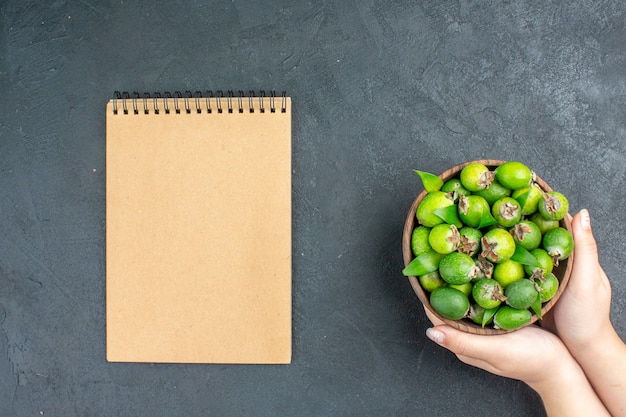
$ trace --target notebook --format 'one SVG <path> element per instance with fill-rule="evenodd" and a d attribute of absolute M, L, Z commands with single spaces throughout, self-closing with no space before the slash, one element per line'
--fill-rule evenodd
<path fill-rule="evenodd" d="M 106 116 L 106 357 L 111 362 L 282 364 L 291 362 L 291 98 L 285 95 L 254 93 L 188 92 L 171 94 L 117 94 L 107 103 Z"/>

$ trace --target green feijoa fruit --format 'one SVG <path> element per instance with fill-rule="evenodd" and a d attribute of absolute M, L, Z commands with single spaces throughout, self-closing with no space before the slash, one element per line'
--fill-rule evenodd
<path fill-rule="evenodd" d="M 538 204 L 538 209 L 543 217 L 549 220 L 558 221 L 564 218 L 567 214 L 569 207 L 569 203 L 566 197 L 562 193 L 551 191 L 543 194 L 543 199 Z"/>
<path fill-rule="evenodd" d="M 511 196 L 519 202 L 522 209 L 522 216 L 528 216 L 536 212 L 538 208 L 538 204 L 542 198 L 543 193 L 537 184 L 533 183 L 531 186 L 522 188 L 514 191 Z"/>
<path fill-rule="evenodd" d="M 535 223 L 528 220 L 522 220 L 514 226 L 511 232 L 516 243 L 529 251 L 540 246 L 542 238 L 542 234 L 540 229 Z"/>
<path fill-rule="evenodd" d="M 512 190 L 503 186 L 498 182 L 495 179 L 488 188 L 475 192 L 475 195 L 481 196 L 491 205 L 496 201 L 502 198 L 510 196 L 512 192 Z"/>
<path fill-rule="evenodd" d="M 440 190 L 443 184 L 443 180 L 437 176 L 433 174 L 424 171 L 414 170 L 414 171 L 420 178 L 422 182 L 424 189 L 428 192 L 432 192 Z"/>
<path fill-rule="evenodd" d="M 466 189 L 458 178 L 454 178 L 445 182 L 441 188 L 441 191 L 448 193 L 454 193 L 457 197 L 461 195 L 469 195 L 470 191 Z"/>
<path fill-rule="evenodd" d="M 453 252 L 458 248 L 460 240 L 459 232 L 455 225 L 444 224 L 435 225 L 431 230 L 428 238 L 430 246 L 437 252 L 443 254 L 447 254 Z"/>
<path fill-rule="evenodd" d="M 430 303 L 434 310 L 444 317 L 453 320 L 458 320 L 464 318 L 467 314 L 469 310 L 469 299 L 464 293 L 456 289 L 448 287 L 440 287 L 433 291 L 430 296 Z"/>
<path fill-rule="evenodd" d="M 498 224 L 507 228 L 513 226 L 521 220 L 521 207 L 517 200 L 510 197 L 505 197 L 496 201 L 492 206 L 492 214 Z"/>
<path fill-rule="evenodd" d="M 528 219 L 537 225 L 541 231 L 542 234 L 545 234 L 547 231 L 557 227 L 559 227 L 559 221 L 555 220 L 549 220 L 545 218 L 538 212 L 536 212 Z"/>
<path fill-rule="evenodd" d="M 454 201 L 451 199 L 449 194 L 441 191 L 437 191 L 426 194 L 418 206 L 416 212 L 416 218 L 421 225 L 428 227 L 433 227 L 444 222 L 442 218 L 436 215 L 434 212 L 439 209 L 454 205 Z"/>
<path fill-rule="evenodd" d="M 550 273 L 543 277 L 534 280 L 535 285 L 539 292 L 542 303 L 551 300 L 556 294 L 558 290 L 559 286 L 559 282 L 554 274 Z"/>
<path fill-rule="evenodd" d="M 487 278 L 491 279 L 493 276 L 494 264 L 485 259 L 482 255 L 478 255 L 475 262 L 476 276 L 472 281 L 477 281 L 478 279 Z"/>
<path fill-rule="evenodd" d="M 439 264 L 439 272 L 442 278 L 449 284 L 463 284 L 471 281 L 476 275 L 475 261 L 468 255 L 460 252 L 452 252 L 442 258 Z"/>
<path fill-rule="evenodd" d="M 473 285 L 472 292 L 472 298 L 477 304 L 486 309 L 490 309 L 498 307 L 506 298 L 503 293 L 502 286 L 496 281 L 492 279 L 480 279 Z"/>
<path fill-rule="evenodd" d="M 460 175 L 460 180 L 464 188 L 472 192 L 475 192 L 489 187 L 494 178 L 495 173 L 491 171 L 483 164 L 476 162 L 469 164 L 462 169 Z"/>
<path fill-rule="evenodd" d="M 503 306 L 499 308 L 494 317 L 494 327 L 505 330 L 514 330 L 522 327 L 530 322 L 532 318 L 532 314 L 528 309 L 522 310 L 507 306 Z"/>
<path fill-rule="evenodd" d="M 418 279 L 423 289 L 429 292 L 431 292 L 437 288 L 448 285 L 440 276 L 439 271 L 434 271 L 420 276 L 419 275 Z"/>
<path fill-rule="evenodd" d="M 476 195 L 472 195 L 468 196 L 459 196 L 458 213 L 460 219 L 465 225 L 476 228 L 480 226 L 485 213 L 490 213 L 490 206 L 484 198 Z"/>
<path fill-rule="evenodd" d="M 529 276 L 538 275 L 544 276 L 551 273 L 553 269 L 554 264 L 552 258 L 545 249 L 537 248 L 530 251 L 530 253 L 534 256 L 538 263 L 540 267 L 534 267 L 527 265 L 524 266 L 525 273 Z"/>
<path fill-rule="evenodd" d="M 404 276 L 419 276 L 427 274 L 434 271 L 438 269 L 440 262 L 444 255 L 440 254 L 433 250 L 429 250 L 418 255 L 404 268 L 402 272 Z"/>
<path fill-rule="evenodd" d="M 467 296 L 468 296 L 468 298 L 471 293 L 472 289 L 473 286 L 471 282 L 467 282 L 469 283 L 459 284 L 449 284 L 448 286 L 452 288 L 454 288 L 462 292 Z"/>
<path fill-rule="evenodd" d="M 515 241 L 509 232 L 503 229 L 497 228 L 493 228 L 484 234 L 481 240 L 481 247 L 482 249 L 481 256 L 491 262 L 498 263 L 503 262 L 511 258 L 511 257 L 515 252 Z"/>
<path fill-rule="evenodd" d="M 497 180 L 505 187 L 515 190 L 529 186 L 533 178 L 533 172 L 524 164 L 517 161 L 509 161 L 502 164 L 495 169 L 495 175 Z"/>
<path fill-rule="evenodd" d="M 538 292 L 533 282 L 528 279 L 520 279 L 509 284 L 505 289 L 504 294 L 506 297 L 506 303 L 510 306 L 517 309 L 528 309 L 537 298 L 537 294 Z"/>
<path fill-rule="evenodd" d="M 557 227 L 546 232 L 547 233 L 543 236 L 542 245 L 543 247 L 553 259 L 554 264 L 569 257 L 574 249 L 574 241 L 572 235 L 565 229 L 561 227 Z"/>
<path fill-rule="evenodd" d="M 520 263 L 509 259 L 509 260 L 500 263 L 495 265 L 493 272 L 493 279 L 497 281 L 502 287 L 506 288 L 510 284 L 516 281 L 525 277 L 524 266 Z"/>
<path fill-rule="evenodd" d="M 461 252 L 469 255 L 473 257 L 477 254 L 480 248 L 480 240 L 482 237 L 482 233 L 478 229 L 466 226 L 459 230 L 460 239 L 458 248 L 457 250 Z"/>
<path fill-rule="evenodd" d="M 470 305 L 468 316 L 472 322 L 473 322 L 480 325 L 482 324 L 483 316 L 484 318 L 485 309 L 479 305 L 475 303 L 474 303 Z"/>
<path fill-rule="evenodd" d="M 430 245 L 428 240 L 431 229 L 427 227 L 423 226 L 419 226 L 413 230 L 411 237 L 411 248 L 414 255 L 415 256 L 432 249 Z"/>

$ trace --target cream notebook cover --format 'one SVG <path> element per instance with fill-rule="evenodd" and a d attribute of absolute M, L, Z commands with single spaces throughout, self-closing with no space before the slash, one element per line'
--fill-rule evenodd
<path fill-rule="evenodd" d="M 107 361 L 119 362 L 230 363 L 279 364 L 291 362 L 291 99 L 286 96 L 238 95 L 186 94 L 142 97 L 116 93 L 116 98 L 108 101 L 106 113 L 106 326 Z"/>

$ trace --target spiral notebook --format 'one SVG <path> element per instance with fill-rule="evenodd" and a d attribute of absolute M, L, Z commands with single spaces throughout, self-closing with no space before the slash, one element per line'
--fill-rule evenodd
<path fill-rule="evenodd" d="M 291 99 L 286 94 L 190 92 L 183 94 L 117 94 L 107 103 L 106 118 L 106 326 L 107 360 L 113 362 L 220 363 L 281 364 L 291 361 Z"/>

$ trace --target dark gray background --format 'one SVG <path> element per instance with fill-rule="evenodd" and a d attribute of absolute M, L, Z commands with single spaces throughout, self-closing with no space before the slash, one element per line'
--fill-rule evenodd
<path fill-rule="evenodd" d="M 315 1 L 92 1 L 3 0 L 0 15 L 0 416 L 345 416 L 458 416 L 463 415 L 544 416 L 539 397 L 522 383 L 497 377 L 467 366 L 425 338 L 427 319 L 402 272 L 401 233 L 406 211 L 422 187 L 412 168 L 438 173 L 456 163 L 478 158 L 522 160 L 570 199 L 572 212 L 589 207 L 603 264 L 614 285 L 613 319 L 621 336 L 626 335 L 624 256 L 626 168 L 626 7 L 623 1 Z M 105 104 L 115 91 L 199 90 L 286 90 L 293 98 L 293 364 L 285 366 L 111 364 L 105 361 L 105 252 Z"/>

